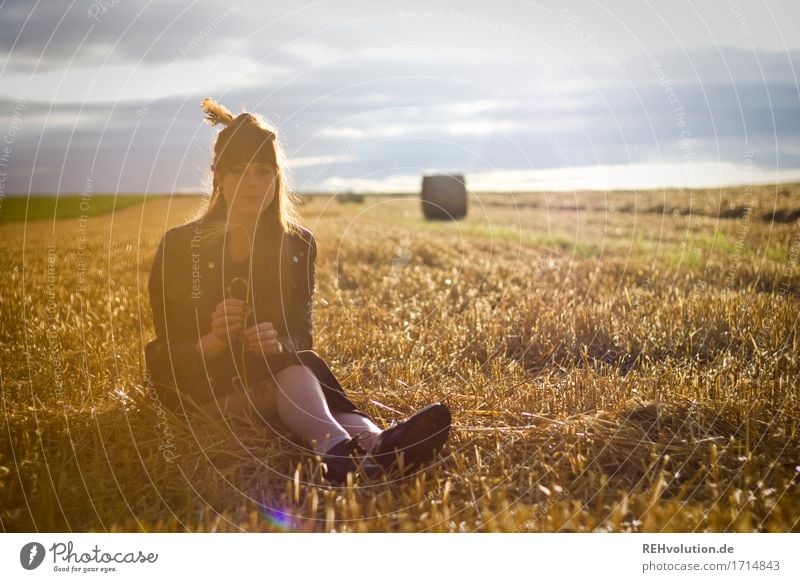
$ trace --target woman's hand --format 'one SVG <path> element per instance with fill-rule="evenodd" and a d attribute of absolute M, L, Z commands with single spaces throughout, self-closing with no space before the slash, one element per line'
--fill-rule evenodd
<path fill-rule="evenodd" d="M 276 354 L 283 351 L 282 344 L 277 340 L 278 333 L 271 322 L 261 322 L 245 330 L 243 335 L 245 347 L 245 350 L 252 352 L 268 354 Z"/>
<path fill-rule="evenodd" d="M 212 315 L 212 320 L 211 324 L 212 332 L 219 340 L 226 344 L 233 344 L 243 330 L 245 325 L 246 319 L 250 314 L 252 310 L 250 306 L 244 301 L 237 299 L 226 299 L 218 304 Z"/>

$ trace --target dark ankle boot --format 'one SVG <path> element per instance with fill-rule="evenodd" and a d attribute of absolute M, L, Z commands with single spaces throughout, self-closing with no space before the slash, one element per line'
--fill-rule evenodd
<path fill-rule="evenodd" d="M 399 469 L 399 456 L 403 454 L 403 472 L 412 472 L 433 459 L 435 455 L 443 446 L 447 440 L 452 419 L 449 408 L 443 403 L 434 403 L 421 409 L 406 419 L 395 423 L 379 435 L 372 456 L 387 473 L 393 473 Z"/>
<path fill-rule="evenodd" d="M 333 484 L 344 484 L 347 480 L 347 474 L 351 472 L 357 475 L 359 467 L 367 479 L 378 479 L 383 473 L 383 469 L 365 456 L 366 452 L 362 449 L 358 436 L 338 442 L 322 456 L 323 468 L 323 476 Z"/>

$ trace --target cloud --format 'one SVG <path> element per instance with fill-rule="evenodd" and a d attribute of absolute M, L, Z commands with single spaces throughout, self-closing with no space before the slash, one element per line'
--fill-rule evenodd
<path fill-rule="evenodd" d="M 234 2 L 207 2 L 187 3 L 174 0 L 164 0 L 143 2 L 104 0 L 68 4 L 56 2 L 39 2 L 32 4 L 23 0 L 5 1 L 0 11 L 0 54 L 5 52 L 7 57 L 3 73 L 15 72 L 24 73 L 53 71 L 75 66 L 94 66 L 119 64 L 157 66 L 189 53 L 199 59 L 211 56 L 229 48 L 239 26 L 245 21 L 249 0 Z"/>
<path fill-rule="evenodd" d="M 469 191 L 518 192 L 532 190 L 565 192 L 593 190 L 640 189 L 682 187 L 702 188 L 723 185 L 744 185 L 771 184 L 780 181 L 800 181 L 800 169 L 781 172 L 766 168 L 747 169 L 744 165 L 725 162 L 706 162 L 695 164 L 667 164 L 599 165 L 537 170 L 494 170 L 466 174 L 465 181 Z M 382 177 L 368 176 L 349 179 L 334 177 L 323 180 L 320 185 L 322 190 L 334 192 L 354 191 L 359 192 L 397 193 L 418 192 L 421 187 L 421 173 L 405 173 Z M 446 170 L 425 172 L 426 174 L 451 173 Z"/>
<path fill-rule="evenodd" d="M 800 96 L 797 77 L 800 41 L 786 29 L 798 5 L 778 2 L 763 11 L 734 14 L 728 5 L 631 6 L 615 2 L 599 4 L 563 3 L 572 15 L 566 20 L 555 2 L 490 6 L 475 2 L 409 3 L 398 9 L 347 1 L 308 4 L 238 2 L 107 2 L 103 14 L 88 15 L 92 2 L 75 3 L 70 11 L 58 3 L 5 2 L 0 10 L 0 52 L 6 51 L 0 88 L 0 132 L 12 122 L 16 100 L 24 93 L 27 106 L 18 123 L 5 191 L 80 191 L 89 176 L 100 189 L 130 191 L 204 188 L 215 130 L 203 124 L 199 104 L 205 95 L 218 98 L 235 112 L 255 109 L 278 127 L 287 148 L 296 185 L 311 188 L 347 183 L 406 184 L 409 176 L 438 169 L 491 177 L 560 176 L 564 168 L 598 168 L 581 175 L 622 179 L 634 164 L 649 172 L 656 164 L 741 165 L 749 150 L 758 168 L 788 170 L 800 167 Z M 601 168 L 627 168 L 622 173 Z"/>

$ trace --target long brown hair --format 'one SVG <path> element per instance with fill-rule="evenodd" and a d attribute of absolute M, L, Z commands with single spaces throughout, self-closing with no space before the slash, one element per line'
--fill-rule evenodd
<path fill-rule="evenodd" d="M 252 162 L 273 164 L 276 169 L 275 197 L 270 205 L 262 211 L 259 221 L 273 234 L 289 234 L 297 229 L 300 222 L 296 198 L 290 191 L 283 149 L 278 137 L 276 129 L 268 124 L 260 115 L 248 112 L 243 112 L 234 117 L 230 110 L 211 98 L 204 98 L 201 105 L 205 115 L 204 121 L 213 126 L 220 124 L 227 126 L 218 133 L 214 145 L 214 160 L 212 166 L 212 190 L 206 208 L 199 211 L 199 217 L 204 222 L 227 224 L 227 207 L 222 190 L 223 175 L 239 164 Z"/>

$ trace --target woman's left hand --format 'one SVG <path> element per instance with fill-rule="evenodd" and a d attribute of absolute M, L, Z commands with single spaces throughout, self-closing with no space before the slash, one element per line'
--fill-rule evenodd
<path fill-rule="evenodd" d="M 243 337 L 245 350 L 252 352 L 268 354 L 276 354 L 282 352 L 282 346 L 278 340 L 278 333 L 271 322 L 261 322 L 243 331 Z"/>

